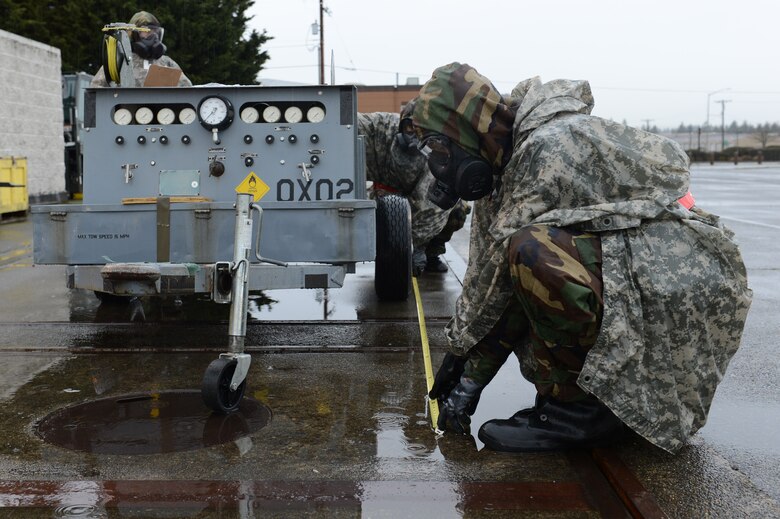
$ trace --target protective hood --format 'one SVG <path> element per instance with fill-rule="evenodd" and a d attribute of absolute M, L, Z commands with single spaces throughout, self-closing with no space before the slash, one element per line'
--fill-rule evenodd
<path fill-rule="evenodd" d="M 156 26 L 160 26 L 159 20 L 152 14 L 146 11 L 139 11 L 133 15 L 128 23 L 132 25 L 141 26 L 148 26 L 152 25 Z"/>
<path fill-rule="evenodd" d="M 431 132 L 443 134 L 454 141 L 467 152 L 477 157 L 481 156 L 491 164 L 495 171 L 499 171 L 507 161 L 511 146 L 514 111 L 492 83 L 469 65 L 454 62 L 435 70 L 430 80 L 422 87 L 413 114 L 414 123 L 422 133 Z"/>
<path fill-rule="evenodd" d="M 538 76 L 520 82 L 514 89 L 511 94 L 513 104 L 517 105 L 517 111 L 515 121 L 515 135 L 523 135 L 537 128 L 562 113 L 573 113 L 590 114 L 594 106 L 594 99 L 588 82 L 579 80 L 554 80 L 543 84 Z"/>

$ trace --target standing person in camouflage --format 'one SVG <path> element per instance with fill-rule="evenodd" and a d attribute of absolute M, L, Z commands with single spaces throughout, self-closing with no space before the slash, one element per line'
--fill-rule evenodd
<path fill-rule="evenodd" d="M 150 31 L 132 31 L 130 37 L 132 49 L 132 65 L 135 87 L 143 87 L 150 67 L 154 64 L 170 68 L 181 69 L 179 65 L 172 59 L 164 54 L 167 50 L 166 46 L 162 43 L 164 30 L 155 16 L 145 11 L 141 11 L 134 14 L 128 24 L 148 28 Z M 103 67 L 100 67 L 91 82 L 90 87 L 105 87 L 109 86 Z M 182 72 L 177 86 L 192 86 L 190 79 Z"/>
<path fill-rule="evenodd" d="M 412 118 L 431 171 L 437 180 L 431 198 L 446 205 L 459 198 L 474 200 L 469 264 L 454 316 L 445 330 L 451 347 L 439 369 L 430 397 L 440 399 L 439 428 L 467 435 L 480 394 L 512 352 L 519 358 L 522 375 L 536 385 L 536 404 L 507 419 L 488 420 L 478 434 L 488 448 L 501 451 L 539 451 L 591 446 L 620 438 L 625 425 L 662 449 L 675 453 L 705 422 L 715 390 L 739 344 L 752 296 L 741 256 L 731 233 L 716 216 L 694 206 L 689 187 L 688 159 L 674 141 L 590 115 L 594 102 L 588 82 L 561 80 L 543 83 L 537 77 L 521 82 L 506 98 L 471 66 L 455 63 L 437 69 L 423 88 Z"/>
<path fill-rule="evenodd" d="M 372 196 L 379 196 L 383 193 L 396 193 L 405 197 L 410 204 L 412 224 L 413 253 L 413 269 L 416 276 L 424 271 L 442 273 L 447 271 L 447 265 L 439 258 L 445 251 L 445 245 L 455 231 L 463 227 L 469 208 L 465 201 L 452 208 L 442 209 L 427 199 L 427 192 L 435 181 L 428 171 L 425 159 L 416 149 L 416 136 L 411 125 L 411 114 L 415 103 L 413 99 L 403 107 L 401 114 L 386 112 L 358 113 L 358 133 L 364 137 L 366 153 L 366 175 L 368 180 L 373 182 Z"/>

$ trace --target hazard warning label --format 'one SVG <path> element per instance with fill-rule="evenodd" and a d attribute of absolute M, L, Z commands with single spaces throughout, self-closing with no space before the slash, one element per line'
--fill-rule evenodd
<path fill-rule="evenodd" d="M 271 188 L 257 176 L 254 172 L 250 172 L 240 184 L 234 189 L 238 193 L 243 193 L 253 195 L 253 201 L 256 202 L 266 195 Z"/>

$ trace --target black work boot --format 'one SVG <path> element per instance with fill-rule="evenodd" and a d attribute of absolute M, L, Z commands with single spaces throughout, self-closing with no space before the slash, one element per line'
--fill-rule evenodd
<path fill-rule="evenodd" d="M 510 452 L 533 452 L 585 448 L 608 444 L 618 440 L 623 432 L 623 424 L 606 406 L 590 394 L 585 400 L 574 402 L 560 402 L 551 397 L 537 396 L 536 405 L 532 408 L 521 410 L 508 419 L 491 420 L 483 424 L 478 433 L 479 439 L 491 450 Z"/>
<path fill-rule="evenodd" d="M 441 260 L 439 256 L 433 256 L 427 258 L 425 269 L 426 272 L 432 272 L 443 273 L 448 271 L 447 265 Z"/>

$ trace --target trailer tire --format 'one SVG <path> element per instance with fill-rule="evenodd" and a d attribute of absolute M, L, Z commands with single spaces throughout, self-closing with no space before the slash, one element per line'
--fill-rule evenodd
<path fill-rule="evenodd" d="M 403 301 L 408 298 L 412 285 L 412 255 L 411 212 L 408 201 L 402 196 L 389 194 L 377 197 L 376 228 L 375 292 L 380 300 L 387 301 Z"/>

